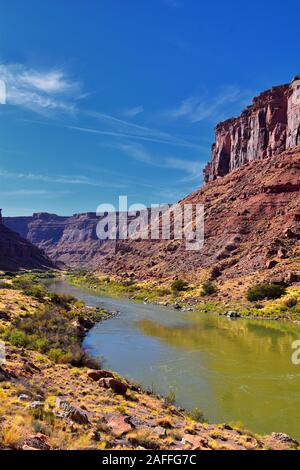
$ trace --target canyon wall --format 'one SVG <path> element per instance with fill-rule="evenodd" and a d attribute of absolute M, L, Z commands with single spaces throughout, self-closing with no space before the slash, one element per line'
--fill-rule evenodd
<path fill-rule="evenodd" d="M 0 213 L 0 270 L 12 270 L 12 271 L 24 269 L 35 269 L 42 270 L 55 268 L 55 264 L 46 256 L 42 250 L 32 244 L 27 240 L 14 231 L 11 230 L 2 223 L 1 210 Z"/>
<path fill-rule="evenodd" d="M 254 98 L 252 105 L 246 108 L 239 117 L 229 119 L 217 125 L 215 132 L 215 142 L 212 147 L 212 158 L 204 170 L 204 180 L 207 182 L 223 176 L 249 162 L 262 159 L 280 154 L 285 150 L 300 144 L 300 74 L 289 84 L 274 87 Z"/>

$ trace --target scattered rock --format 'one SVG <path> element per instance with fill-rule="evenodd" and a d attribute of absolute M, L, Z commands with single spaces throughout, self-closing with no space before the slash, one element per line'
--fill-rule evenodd
<path fill-rule="evenodd" d="M 285 238 L 289 239 L 293 239 L 295 237 L 295 233 L 289 228 L 285 230 L 284 233 Z"/>
<path fill-rule="evenodd" d="M 133 426 L 130 420 L 130 416 L 125 416 L 118 415 L 120 416 L 114 416 L 108 420 L 108 425 L 112 432 L 116 437 L 120 437 L 127 433 L 133 429 Z"/>
<path fill-rule="evenodd" d="M 19 397 L 20 400 L 22 401 L 26 401 L 30 400 L 30 396 L 26 394 L 21 394 Z"/>
<path fill-rule="evenodd" d="M 58 403 L 60 408 L 64 411 L 64 417 L 66 417 L 70 419 L 74 422 L 81 425 L 85 425 L 89 423 L 88 415 L 87 412 L 80 408 L 74 406 L 67 401 L 66 401 L 62 399 L 58 399 L 57 402 Z"/>
<path fill-rule="evenodd" d="M 207 449 L 208 447 L 208 440 L 205 438 L 200 436 L 188 434 L 184 434 L 183 438 L 181 442 L 184 444 L 188 443 L 188 444 L 192 445 L 192 450 L 200 450 Z"/>
<path fill-rule="evenodd" d="M 300 275 L 297 274 L 293 272 L 289 272 L 286 274 L 285 281 L 288 284 L 292 284 L 298 282 L 300 279 Z"/>
<path fill-rule="evenodd" d="M 10 318 L 10 316 L 4 311 L 0 311 L 0 320 L 8 321 Z"/>
<path fill-rule="evenodd" d="M 288 443 L 293 444 L 298 446 L 299 444 L 297 441 L 286 434 L 285 433 L 281 433 L 273 432 L 271 436 L 274 439 L 279 441 L 283 443 Z"/>
<path fill-rule="evenodd" d="M 239 318 L 241 316 L 239 312 L 235 311 L 228 311 L 227 313 L 226 311 L 226 316 L 230 318 Z"/>
<path fill-rule="evenodd" d="M 281 248 L 280 248 L 277 253 L 277 255 L 280 259 L 284 259 L 287 258 L 287 251 L 285 249 Z"/>
<path fill-rule="evenodd" d="M 125 395 L 127 391 L 127 385 L 119 380 L 118 380 L 114 378 L 103 378 L 99 380 L 99 384 L 101 387 L 108 388 L 112 389 L 115 393 L 122 395 Z"/>
<path fill-rule="evenodd" d="M 43 402 L 39 401 L 34 401 L 29 404 L 29 408 L 34 409 L 43 408 L 44 404 Z"/>
<path fill-rule="evenodd" d="M 156 426 L 153 430 L 155 434 L 156 434 L 160 437 L 162 437 L 166 435 L 166 429 L 161 426 Z"/>
<path fill-rule="evenodd" d="M 98 381 L 103 378 L 113 378 L 114 376 L 110 371 L 102 370 L 89 370 L 87 373 L 88 377 L 95 381 Z"/>
<path fill-rule="evenodd" d="M 267 269 L 271 269 L 275 267 L 278 263 L 278 261 L 274 259 L 272 260 L 268 260 L 266 263 L 266 267 Z"/>
<path fill-rule="evenodd" d="M 37 451 L 42 450 L 34 447 L 29 446 L 26 444 L 25 443 L 22 447 L 22 450 L 25 451 Z"/>
<path fill-rule="evenodd" d="M 50 450 L 50 446 L 47 442 L 47 436 L 41 433 L 38 433 L 38 434 L 30 436 L 26 439 L 22 448 L 22 450 Z"/>

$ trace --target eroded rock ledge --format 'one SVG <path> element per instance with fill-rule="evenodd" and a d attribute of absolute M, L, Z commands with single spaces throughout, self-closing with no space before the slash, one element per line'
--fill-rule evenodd
<path fill-rule="evenodd" d="M 223 176 L 240 167 L 245 163 L 255 160 L 259 160 L 277 155 L 290 148 L 300 144 L 300 74 L 293 79 L 291 83 L 275 87 L 262 93 L 254 99 L 252 104 L 245 109 L 239 117 L 229 119 L 218 124 L 215 131 L 215 142 L 212 147 L 212 156 L 211 160 L 204 169 L 204 178 L 207 182 Z"/>

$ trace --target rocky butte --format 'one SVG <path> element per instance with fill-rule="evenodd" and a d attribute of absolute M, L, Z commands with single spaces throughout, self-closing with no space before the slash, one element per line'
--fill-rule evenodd
<path fill-rule="evenodd" d="M 249 162 L 277 155 L 290 148 L 300 144 L 300 75 L 297 75 L 290 84 L 276 86 L 254 98 L 253 103 L 245 109 L 239 117 L 229 119 L 218 124 L 215 131 L 215 142 L 212 147 L 212 157 L 204 171 L 204 178 L 206 182 L 211 181 L 223 176 Z"/>

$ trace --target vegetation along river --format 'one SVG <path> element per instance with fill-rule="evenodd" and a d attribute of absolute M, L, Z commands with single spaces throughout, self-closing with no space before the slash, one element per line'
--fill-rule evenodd
<path fill-rule="evenodd" d="M 121 314 L 96 325 L 87 335 L 84 341 L 84 346 L 93 356 L 104 358 L 106 367 L 161 394 L 168 395 L 170 391 L 175 393 L 177 404 L 189 410 L 197 408 L 202 410 L 207 420 L 218 423 L 240 423 L 244 427 L 259 433 L 269 433 L 275 431 L 285 432 L 300 440 L 300 365 L 293 365 L 291 358 L 292 352 L 291 343 L 300 338 L 300 327 L 290 322 L 278 321 L 239 319 L 235 320 L 215 315 L 207 315 L 194 312 L 183 312 L 162 306 L 140 303 L 128 300 L 99 296 L 91 290 L 75 287 L 61 281 L 55 281 L 50 284 L 50 290 L 60 293 L 71 294 L 92 306 L 101 306 L 109 310 L 118 310 Z"/>

